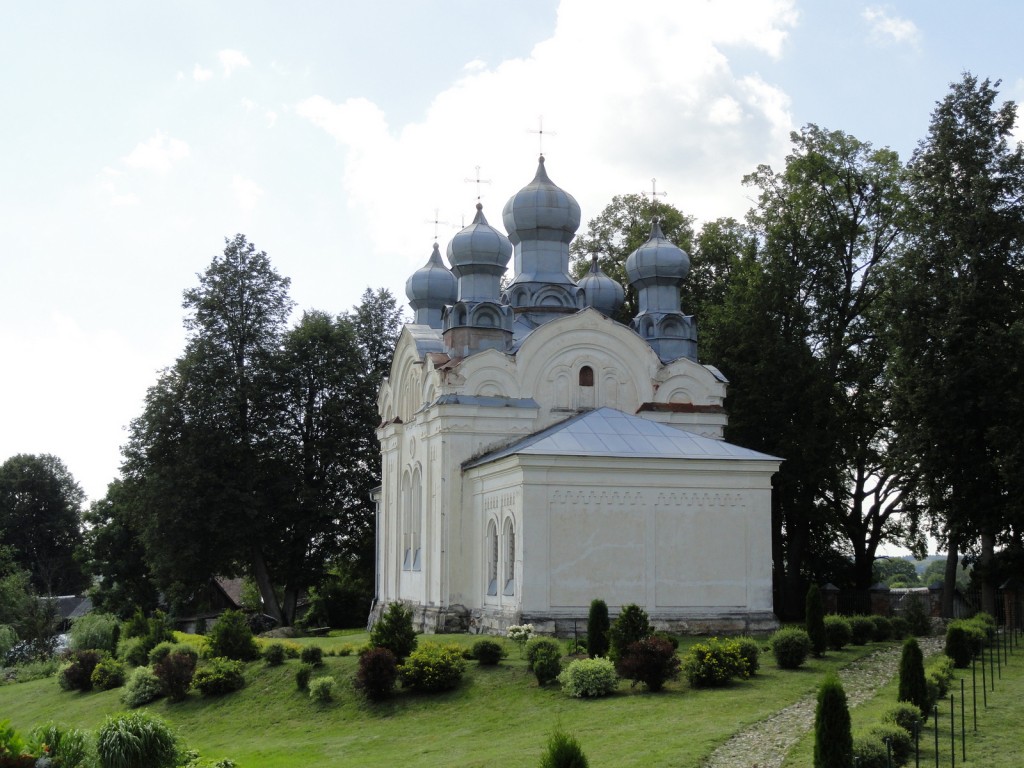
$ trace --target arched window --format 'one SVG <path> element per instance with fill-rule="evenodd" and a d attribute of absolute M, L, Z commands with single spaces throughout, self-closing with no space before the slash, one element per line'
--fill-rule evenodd
<path fill-rule="evenodd" d="M 412 529 L 413 525 L 411 475 L 407 472 L 403 475 L 401 504 L 402 514 L 402 525 L 401 529 L 402 541 L 402 570 L 410 570 L 412 566 Z"/>
<path fill-rule="evenodd" d="M 498 540 L 496 524 L 493 520 L 488 523 L 486 540 L 487 572 L 487 596 L 497 596 L 498 558 Z"/>
<path fill-rule="evenodd" d="M 421 475 L 418 468 L 413 475 L 411 495 L 411 514 L 410 547 L 412 551 L 412 559 L 411 570 L 421 570 L 422 528 L 422 519 L 423 515 L 422 504 L 422 488 Z"/>
<path fill-rule="evenodd" d="M 593 369 L 589 366 L 583 366 L 579 372 L 579 385 L 582 386 L 590 387 L 594 386 L 594 374 Z"/>
<path fill-rule="evenodd" d="M 504 573 L 503 571 L 504 582 L 503 595 L 507 596 L 511 596 L 515 594 L 515 561 L 516 551 L 514 525 L 512 519 L 510 518 L 506 520 L 504 528 Z"/>

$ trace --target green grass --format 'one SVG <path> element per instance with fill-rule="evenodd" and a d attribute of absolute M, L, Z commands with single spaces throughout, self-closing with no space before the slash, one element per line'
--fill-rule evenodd
<path fill-rule="evenodd" d="M 1024 730 L 1020 726 L 1020 703 L 1024 698 L 1024 648 L 1017 647 L 1009 658 L 1009 663 L 1002 666 L 1002 677 L 996 677 L 994 693 L 989 686 L 987 709 L 983 703 L 981 671 L 977 670 L 977 706 L 978 732 L 973 732 L 972 670 L 958 670 L 950 689 L 955 696 L 956 755 L 954 765 L 966 768 L 1019 768 L 1024 762 Z M 850 711 L 854 731 L 871 727 L 879 722 L 884 712 L 897 703 L 898 679 L 894 678 L 891 682 L 877 691 L 874 697 Z M 939 734 L 939 766 L 952 766 L 950 732 L 950 705 L 948 696 L 939 706 L 938 728 Z M 813 732 L 809 732 L 792 748 L 782 768 L 813 768 Z M 934 720 L 930 717 L 922 732 L 920 762 L 922 766 L 935 767 Z M 960 693 L 960 679 L 964 680 L 967 733 L 966 743 L 967 761 L 962 760 Z"/>
<path fill-rule="evenodd" d="M 293 685 L 297 660 L 273 668 L 256 661 L 246 667 L 247 688 L 214 701 L 192 694 L 182 703 L 158 702 L 147 708 L 171 722 L 188 744 L 209 758 L 231 757 L 243 768 L 270 768 L 316 764 L 346 766 L 509 766 L 535 766 L 555 726 L 579 738 L 592 766 L 696 766 L 735 731 L 770 715 L 814 690 L 822 675 L 878 648 L 878 644 L 835 652 L 796 671 L 778 671 L 769 651 L 763 651 L 761 670 L 755 678 L 715 690 L 691 690 L 683 680 L 668 684 L 661 694 L 649 694 L 624 682 L 614 696 L 593 701 L 568 699 L 555 684 L 540 689 L 514 646 L 508 643 L 509 658 L 497 667 L 482 668 L 471 662 L 459 690 L 428 696 L 399 691 L 391 702 L 370 706 L 357 696 L 350 685 L 357 658 L 330 656 L 314 675 L 333 675 L 338 682 L 335 702 L 320 706 Z M 20 732 L 50 720 L 66 725 L 95 729 L 108 714 L 122 710 L 117 691 L 87 694 L 62 692 L 53 678 L 0 687 L 0 710 Z M 362 644 L 366 633 L 301 640 L 331 651 L 346 643 Z M 428 638 L 470 646 L 478 637 L 458 635 Z M 697 638 L 685 638 L 680 653 Z"/>

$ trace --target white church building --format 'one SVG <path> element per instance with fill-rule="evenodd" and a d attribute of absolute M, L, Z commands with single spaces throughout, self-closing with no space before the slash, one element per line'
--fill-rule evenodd
<path fill-rule="evenodd" d="M 604 599 L 613 615 L 628 602 L 642 606 L 656 625 L 676 631 L 747 631 L 774 628 L 771 574 L 770 487 L 781 460 L 724 442 L 726 380 L 715 367 L 698 362 L 696 322 L 680 308 L 679 285 L 689 271 L 689 256 L 665 238 L 655 220 L 650 239 L 627 258 L 626 271 L 640 310 L 628 326 L 610 319 L 623 306 L 624 288 L 594 266 L 578 283 L 569 274 L 569 245 L 582 221 L 576 200 L 549 180 L 542 156 L 534 179 L 507 202 L 502 217 L 507 236 L 487 223 L 479 203 L 475 219 L 447 244 L 448 269 L 436 244 L 426 265 L 410 277 L 405 288 L 416 318 L 401 331 L 390 373 L 379 394 L 382 483 L 377 492 L 377 580 L 372 622 L 391 601 L 410 604 L 420 630 L 501 632 L 510 625 L 529 622 L 543 632 L 583 631 L 591 600 Z M 514 258 L 511 280 L 502 290 L 501 279 Z"/>

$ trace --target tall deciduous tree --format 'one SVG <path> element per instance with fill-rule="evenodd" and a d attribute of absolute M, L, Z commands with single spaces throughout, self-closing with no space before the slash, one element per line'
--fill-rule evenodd
<path fill-rule="evenodd" d="M 84 493 L 62 461 L 56 456 L 19 454 L 6 460 L 0 467 L 0 541 L 13 548 L 13 556 L 16 563 L 31 574 L 32 583 L 39 590 L 48 595 L 73 593 L 83 588 L 85 583 L 82 571 L 74 556 L 81 542 L 81 507 L 85 498 Z"/>
<path fill-rule="evenodd" d="M 989 566 L 998 539 L 1019 540 L 1021 525 L 1021 435 L 1024 430 L 1024 188 L 1024 147 L 1011 141 L 1017 106 L 1012 102 L 997 103 L 999 83 L 965 74 L 934 110 L 927 138 L 919 144 L 908 167 L 913 210 L 911 246 L 892 273 L 893 294 L 889 317 L 894 336 L 893 368 L 901 453 L 920 474 L 934 530 L 946 542 L 949 559 L 946 583 L 953 586 L 958 552 L 969 550 L 980 555 L 984 610 L 994 610 L 994 590 Z M 945 610 L 951 611 L 952 593 L 947 589 Z"/>

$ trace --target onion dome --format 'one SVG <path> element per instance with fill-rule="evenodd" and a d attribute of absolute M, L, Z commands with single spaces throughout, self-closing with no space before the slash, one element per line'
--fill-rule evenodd
<path fill-rule="evenodd" d="M 649 239 L 629 255 L 625 266 L 629 284 L 638 287 L 655 284 L 666 285 L 679 283 L 686 277 L 690 268 L 690 260 L 688 254 L 666 238 L 661 229 L 658 219 L 654 219 Z"/>
<path fill-rule="evenodd" d="M 551 181 L 546 173 L 544 155 L 540 155 L 537 173 L 533 180 L 508 200 L 503 210 L 503 223 L 513 244 L 517 244 L 522 240 L 547 240 L 560 241 L 567 244 L 571 241 L 580 225 L 581 219 L 580 207 L 574 198 Z"/>
<path fill-rule="evenodd" d="M 612 316 L 621 308 L 624 302 L 624 291 L 623 286 L 603 272 L 598 265 L 597 255 L 594 253 L 590 270 L 578 283 L 585 296 L 586 305 L 594 308 L 606 316 Z"/>
<path fill-rule="evenodd" d="M 458 277 L 474 273 L 502 274 L 512 255 L 513 247 L 506 237 L 487 223 L 482 211 L 482 204 L 476 203 L 477 212 L 471 224 L 457 233 L 449 243 L 447 249 L 448 259 L 452 266 L 452 272 Z"/>
<path fill-rule="evenodd" d="M 415 313 L 414 323 L 440 328 L 442 311 L 446 305 L 454 304 L 457 296 L 457 279 L 444 264 L 440 252 L 438 243 L 434 242 L 432 253 L 425 265 L 410 276 L 406 282 L 406 294 Z"/>

